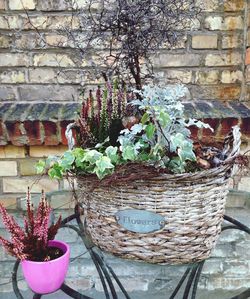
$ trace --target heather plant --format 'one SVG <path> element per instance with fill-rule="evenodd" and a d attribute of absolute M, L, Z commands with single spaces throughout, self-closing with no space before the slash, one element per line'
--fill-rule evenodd
<path fill-rule="evenodd" d="M 48 241 L 53 240 L 60 226 L 61 222 L 61 215 L 55 224 L 49 224 L 51 209 L 46 199 L 43 190 L 42 193 L 41 198 L 36 212 L 34 209 L 34 207 L 31 201 L 31 195 L 28 188 L 26 203 L 27 207 L 27 215 L 24 219 L 24 228 L 21 228 L 19 225 L 11 215 L 9 215 L 5 208 L 0 203 L 0 214 L 1 214 L 3 223 L 11 236 L 11 241 L 7 240 L 0 236 L 0 243 L 10 255 L 15 256 L 17 259 L 22 260 L 43 261 L 47 258 L 48 250 Z"/>
<path fill-rule="evenodd" d="M 122 128 L 122 119 L 125 115 L 127 110 L 126 108 L 128 99 L 127 98 L 128 96 L 125 84 L 119 84 L 118 80 L 114 80 L 113 84 L 107 80 L 105 85 L 102 89 L 99 85 L 94 95 L 93 90 L 90 90 L 87 98 L 83 101 L 79 119 L 77 120 L 78 132 L 78 143 L 84 148 L 92 146 L 98 143 L 102 143 L 108 138 L 111 145 L 115 144 L 120 131 Z"/>

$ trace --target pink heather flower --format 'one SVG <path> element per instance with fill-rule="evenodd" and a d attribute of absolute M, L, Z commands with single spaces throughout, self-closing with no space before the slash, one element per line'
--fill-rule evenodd
<path fill-rule="evenodd" d="M 48 240 L 53 239 L 56 234 L 61 223 L 61 218 L 60 216 L 56 224 L 49 227 L 49 220 L 51 209 L 47 201 L 46 201 L 44 192 L 42 192 L 41 198 L 36 214 L 34 214 L 34 208 L 31 202 L 29 190 L 28 189 L 27 198 L 27 218 L 24 219 L 24 225 L 25 229 L 24 232 L 16 222 L 15 222 L 13 217 L 9 215 L 4 207 L 0 204 L 0 212 L 2 216 L 3 222 L 7 229 L 11 235 L 11 241 L 6 240 L 0 236 L 0 243 L 5 249 L 8 253 L 12 255 L 21 260 L 28 259 L 33 260 L 37 260 L 37 258 L 42 258 L 46 253 Z"/>
<path fill-rule="evenodd" d="M 47 242 L 47 237 L 44 237 L 47 235 L 49 222 L 49 218 L 51 210 L 48 205 L 44 202 L 41 202 L 39 205 L 38 210 L 36 216 L 34 230 L 34 235 L 38 237 L 39 240 L 43 240 L 46 239 L 46 244 Z"/>
<path fill-rule="evenodd" d="M 25 236 L 24 232 L 23 231 L 20 227 L 16 222 L 13 217 L 8 214 L 6 210 L 3 206 L 4 205 L 0 204 L 0 212 L 2 216 L 2 219 L 3 223 L 8 231 L 12 234 L 17 236 L 20 238 L 24 238 Z"/>
<path fill-rule="evenodd" d="M 25 230 L 27 234 L 33 234 L 34 222 L 34 207 L 31 201 L 31 196 L 29 187 L 28 186 L 27 197 L 26 203 L 27 207 L 27 217 L 24 221 L 25 226 Z"/>
<path fill-rule="evenodd" d="M 12 256 L 13 254 L 13 245 L 10 241 L 6 240 L 0 236 L 0 244 L 4 247 L 6 251 L 10 253 Z"/>
<path fill-rule="evenodd" d="M 90 106 L 88 98 L 85 103 L 85 101 L 82 102 L 82 106 L 81 117 L 83 119 L 87 122 L 88 121 L 88 117 Z"/>

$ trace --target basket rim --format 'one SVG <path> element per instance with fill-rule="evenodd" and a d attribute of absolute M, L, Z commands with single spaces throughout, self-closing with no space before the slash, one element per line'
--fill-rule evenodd
<path fill-rule="evenodd" d="M 226 164 L 228 165 L 221 165 L 215 168 L 205 169 L 207 170 L 201 170 L 194 172 L 189 172 L 177 174 L 173 174 L 160 172 L 156 173 L 149 178 L 143 179 L 144 178 L 140 179 L 138 178 L 134 180 L 133 181 L 133 182 L 145 180 L 153 180 L 159 178 L 171 180 L 183 180 L 187 179 L 188 180 L 193 179 L 193 180 L 217 176 L 220 174 L 225 175 L 226 172 L 231 170 L 232 166 L 233 165 Z M 101 183 L 110 178 L 111 175 L 104 178 L 105 179 L 99 180 L 95 175 L 89 174 L 75 174 L 76 179 L 81 181 L 85 180 L 89 180 L 98 181 Z"/>

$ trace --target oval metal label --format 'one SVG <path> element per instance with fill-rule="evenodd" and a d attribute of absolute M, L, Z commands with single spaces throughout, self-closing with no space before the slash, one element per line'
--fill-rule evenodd
<path fill-rule="evenodd" d="M 156 213 L 143 210 L 132 209 L 128 209 L 126 210 L 122 210 L 117 212 L 115 215 L 117 221 L 121 226 L 130 231 L 138 233 L 148 233 L 157 231 L 161 229 L 165 226 L 165 218 L 159 214 L 156 214 Z"/>

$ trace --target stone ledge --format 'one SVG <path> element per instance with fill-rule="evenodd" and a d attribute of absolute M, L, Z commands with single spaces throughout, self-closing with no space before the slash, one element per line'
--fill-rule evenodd
<path fill-rule="evenodd" d="M 77 113 L 80 109 L 80 103 L 72 102 L 70 103 L 19 103 L 15 104 L 9 103 L 4 103 L 0 104 L 0 145 L 12 144 L 17 146 L 30 145 L 58 145 L 60 144 L 67 145 L 67 141 L 65 137 L 65 131 L 68 124 L 74 121 Z M 196 101 L 185 103 L 185 115 L 188 117 L 192 116 L 197 119 L 200 119 L 210 124 L 214 129 L 214 133 L 211 133 L 210 130 L 198 130 L 195 128 L 191 128 L 193 138 L 198 138 L 208 142 L 211 138 L 221 141 L 234 124 L 240 125 L 242 134 L 246 139 L 250 139 L 250 110 L 246 103 L 238 102 L 229 102 L 223 103 L 219 101 Z"/>

